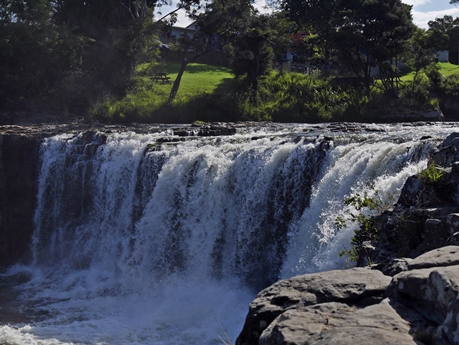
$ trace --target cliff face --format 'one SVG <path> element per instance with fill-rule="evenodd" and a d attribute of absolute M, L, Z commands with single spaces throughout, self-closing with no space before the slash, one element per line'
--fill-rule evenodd
<path fill-rule="evenodd" d="M 27 261 L 30 257 L 29 252 L 29 247 L 33 230 L 33 219 L 36 202 L 39 156 L 39 150 L 43 138 L 66 132 L 81 130 L 89 127 L 80 123 L 52 124 L 39 124 L 31 122 L 18 125 L 8 125 L 0 126 L 0 269 L 5 268 L 21 260 Z"/>
<path fill-rule="evenodd" d="M 0 267 L 5 267 L 14 263 L 21 258 L 25 258 L 33 229 L 33 214 L 36 202 L 38 158 L 38 153 L 40 145 L 40 139 L 34 136 L 30 136 L 13 134 L 14 135 L 0 135 Z"/>

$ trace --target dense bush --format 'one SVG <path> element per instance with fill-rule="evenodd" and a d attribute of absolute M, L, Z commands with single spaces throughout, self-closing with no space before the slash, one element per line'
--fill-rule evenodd
<path fill-rule="evenodd" d="M 254 103 L 250 96 L 251 89 L 239 95 L 238 103 L 244 119 L 251 120 L 269 120 L 283 122 L 319 122 L 328 121 L 339 117 L 349 105 L 350 97 L 342 90 L 333 88 L 329 79 L 324 79 L 297 73 L 278 73 L 276 72 L 261 80 L 259 84 L 259 89 Z"/>

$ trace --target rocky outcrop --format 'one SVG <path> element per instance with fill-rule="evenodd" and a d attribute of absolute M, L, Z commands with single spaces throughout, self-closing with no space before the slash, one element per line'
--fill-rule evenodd
<path fill-rule="evenodd" d="M 448 246 L 427 253 L 409 261 L 404 270 L 393 277 L 385 276 L 379 271 L 366 268 L 358 268 L 304 275 L 281 281 L 260 292 L 252 303 L 243 329 L 236 342 L 237 345 L 326 344 L 356 345 L 361 344 L 443 344 L 457 344 L 459 340 L 459 298 L 459 246 Z"/>
<path fill-rule="evenodd" d="M 379 267 L 385 274 L 394 275 L 400 271 L 399 267 L 404 262 L 396 258 L 414 258 L 424 253 L 446 245 L 459 245 L 459 133 L 453 133 L 447 137 L 439 147 L 431 154 L 429 166 L 426 170 L 408 178 L 394 207 L 373 218 L 378 228 L 379 237 L 371 242 L 364 243 L 360 251 L 359 265 L 363 265 L 368 262 L 377 262 Z"/>
<path fill-rule="evenodd" d="M 252 303 L 243 329 L 237 341 L 237 345 L 318 344 L 434 344 L 438 345 L 459 344 L 459 133 L 453 133 L 431 155 L 429 166 L 431 170 L 411 177 L 407 180 L 394 207 L 373 218 L 379 237 L 371 242 L 365 242 L 360 249 L 359 264 L 363 266 L 370 262 L 377 262 L 370 267 L 305 275 L 281 281 L 262 291 Z"/>

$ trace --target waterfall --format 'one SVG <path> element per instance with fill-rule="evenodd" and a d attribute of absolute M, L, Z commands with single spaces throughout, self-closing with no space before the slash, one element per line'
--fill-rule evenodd
<path fill-rule="evenodd" d="M 452 129 L 446 125 L 426 125 L 415 128 L 398 125 L 378 126 L 378 130 L 355 134 L 337 133 L 306 125 L 288 125 L 279 129 L 254 128 L 229 136 L 203 138 L 174 136 L 168 131 L 146 134 L 130 132 L 64 134 L 45 139 L 42 145 L 34 236 L 31 245 L 33 259 L 30 264 L 13 266 L 7 275 L 27 274 L 28 280 L 18 288 L 32 317 L 22 324 L 0 326 L 0 343 L 62 344 L 220 344 L 227 340 L 234 341 L 243 323 L 248 304 L 258 291 L 279 279 L 299 274 L 346 267 L 347 262 L 337 254 L 348 245 L 354 229 L 350 226 L 338 232 L 333 224 L 337 216 L 350 211 L 343 201 L 354 193 L 383 191 L 382 195 L 398 195 L 406 178 L 424 168 L 428 154 Z"/>

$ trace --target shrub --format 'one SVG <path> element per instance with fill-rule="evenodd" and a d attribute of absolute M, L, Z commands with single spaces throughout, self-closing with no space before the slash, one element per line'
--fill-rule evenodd
<path fill-rule="evenodd" d="M 419 178 L 427 182 L 437 182 L 441 181 L 444 175 L 444 171 L 438 167 L 432 162 L 431 162 L 426 169 L 425 169 L 418 174 Z"/>
<path fill-rule="evenodd" d="M 360 249 L 364 242 L 374 240 L 378 238 L 378 228 L 376 225 L 374 216 L 381 213 L 389 208 L 394 199 L 392 195 L 387 194 L 385 198 L 372 186 L 373 196 L 369 196 L 367 192 L 362 195 L 358 193 L 352 195 L 343 202 L 347 206 L 352 206 L 358 213 L 351 212 L 342 217 L 338 216 L 335 221 L 335 226 L 339 230 L 345 227 L 349 222 L 358 224 L 358 228 L 354 231 L 354 235 L 351 240 L 351 249 L 347 249 L 343 250 L 339 253 L 340 257 L 346 256 L 352 261 L 357 262 L 360 254 Z"/>
<path fill-rule="evenodd" d="M 244 119 L 257 120 L 269 120 L 281 122 L 320 122 L 333 120 L 343 113 L 346 105 L 347 97 L 345 93 L 341 90 L 333 89 L 329 80 L 299 73 L 283 73 L 273 72 L 268 76 L 261 80 L 255 97 L 253 97 L 254 91 L 249 89 L 238 95 L 239 106 L 243 115 Z"/>

